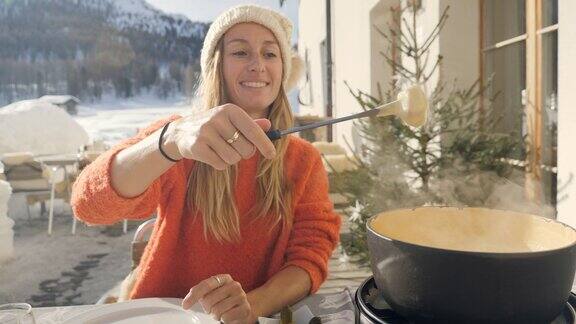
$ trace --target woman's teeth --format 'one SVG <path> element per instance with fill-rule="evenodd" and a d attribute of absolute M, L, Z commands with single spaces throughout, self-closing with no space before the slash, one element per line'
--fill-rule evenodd
<path fill-rule="evenodd" d="M 257 88 L 261 88 L 266 86 L 268 84 L 265 82 L 241 82 L 241 85 L 248 87 Z"/>

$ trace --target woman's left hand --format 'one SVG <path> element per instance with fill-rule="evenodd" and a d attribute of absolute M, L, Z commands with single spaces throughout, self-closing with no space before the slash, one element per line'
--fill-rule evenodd
<path fill-rule="evenodd" d="M 252 324 L 257 321 L 257 317 L 253 312 L 246 294 L 242 288 L 241 284 L 233 280 L 229 274 L 220 274 L 204 280 L 192 287 L 182 302 L 182 308 L 188 309 L 197 302 L 200 302 L 205 312 L 211 314 L 217 320 L 225 323 Z"/>

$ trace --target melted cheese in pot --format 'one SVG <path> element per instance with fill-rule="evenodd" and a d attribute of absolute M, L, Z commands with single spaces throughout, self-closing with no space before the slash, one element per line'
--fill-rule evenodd
<path fill-rule="evenodd" d="M 576 242 L 576 231 L 570 227 L 558 222 L 543 217 L 515 212 L 478 208 L 430 207 L 424 207 L 411 210 L 399 210 L 383 213 L 373 218 L 369 225 L 376 233 L 392 239 L 414 244 L 451 250 L 498 253 L 525 252 L 532 252 L 556 249 L 570 245 Z"/>

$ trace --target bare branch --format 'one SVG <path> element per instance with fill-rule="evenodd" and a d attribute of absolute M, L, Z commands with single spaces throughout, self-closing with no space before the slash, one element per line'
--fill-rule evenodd
<path fill-rule="evenodd" d="M 416 44 L 416 39 L 415 30 L 411 30 L 411 29 L 406 19 L 404 18 L 402 18 L 402 22 L 403 22 L 405 27 L 408 32 L 409 36 L 410 36 L 413 43 L 413 46 L 410 47 L 414 48 L 417 48 L 418 46 L 417 42 Z M 413 33 L 414 31 L 414 35 Z"/>
<path fill-rule="evenodd" d="M 405 51 L 410 50 L 410 46 L 404 43 L 401 38 L 398 39 L 399 43 L 393 39 L 383 31 L 380 29 L 375 25 L 373 25 L 373 26 L 378 33 L 383 37 L 384 37 L 389 44 L 402 51 Z M 392 36 L 397 37 L 396 33 L 391 31 Z"/>
<path fill-rule="evenodd" d="M 436 69 L 437 70 L 439 66 L 441 61 L 442 61 L 442 57 L 440 54 L 434 66 L 428 75 L 429 76 L 425 76 L 424 79 L 425 82 L 429 80 L 434 73 Z"/>
<path fill-rule="evenodd" d="M 420 49 L 420 53 L 426 52 L 430 46 L 437 37 L 440 32 L 444 26 L 446 22 L 448 17 L 449 17 L 447 13 L 450 7 L 451 6 L 447 6 L 443 12 L 439 21 L 434 28 L 425 41 Z"/>

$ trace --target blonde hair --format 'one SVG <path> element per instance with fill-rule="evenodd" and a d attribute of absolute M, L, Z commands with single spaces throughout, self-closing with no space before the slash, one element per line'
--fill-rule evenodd
<path fill-rule="evenodd" d="M 188 195 L 187 202 L 191 211 L 202 213 L 204 228 L 204 234 L 207 239 L 209 234 L 219 242 L 225 241 L 232 242 L 241 239 L 239 220 L 239 214 L 235 199 L 235 189 L 237 173 L 237 165 L 219 171 L 204 163 L 196 161 L 188 180 Z M 257 170 L 257 190 L 256 205 L 249 211 L 254 220 L 261 218 L 268 218 L 270 230 L 281 221 L 285 224 L 291 220 L 291 189 L 285 180 L 283 161 L 288 144 L 288 138 L 284 137 L 274 142 L 277 154 L 273 160 L 260 158 Z M 222 41 L 216 47 L 214 55 L 208 62 L 206 70 L 200 82 L 198 94 L 202 99 L 201 105 L 202 109 L 210 109 L 227 103 L 224 87 L 223 72 Z M 269 109 L 269 119 L 274 128 L 283 129 L 293 126 L 293 117 L 286 94 L 281 85 L 279 92 Z"/>

